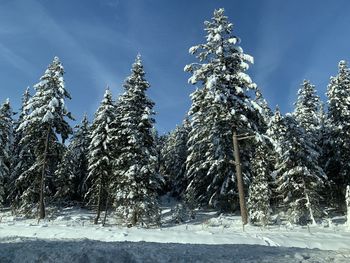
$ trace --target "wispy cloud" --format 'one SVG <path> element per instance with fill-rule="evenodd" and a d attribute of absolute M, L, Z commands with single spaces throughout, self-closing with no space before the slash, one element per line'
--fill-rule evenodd
<path fill-rule="evenodd" d="M 118 90 L 118 87 L 116 87 L 115 82 L 119 81 L 118 76 L 101 63 L 99 59 L 72 34 L 57 21 L 52 16 L 39 1 L 31 0 L 26 1 L 18 1 L 12 6 L 16 9 L 12 11 L 14 15 L 21 16 L 21 22 L 27 23 L 25 27 L 20 28 L 14 24 L 12 27 L 16 27 L 16 34 L 23 34 L 28 35 L 28 30 L 30 31 L 31 37 L 43 39 L 55 51 L 55 55 L 60 56 L 60 52 L 74 55 L 74 62 L 78 67 L 81 66 L 88 69 L 89 73 L 86 77 L 94 81 L 94 86 L 98 89 L 103 89 L 108 85 L 113 89 Z M 24 71 L 24 72 L 33 67 L 23 56 L 18 56 L 14 50 L 15 48 L 4 42 L 0 42 L 1 56 L 14 66 Z M 91 28 L 91 32 L 94 32 L 98 36 L 106 35 L 110 33 L 96 28 Z M 7 30 L 3 27 L 0 27 L 0 35 L 13 31 L 15 29 Z M 80 27 L 85 31 L 87 26 L 85 25 Z M 7 9 L 2 12 L 8 11 Z"/>
<path fill-rule="evenodd" d="M 6 61 L 11 65 L 22 72 L 23 73 L 27 75 L 27 76 L 32 74 L 32 71 L 33 65 L 28 61 L 19 55 L 14 52 L 9 48 L 4 45 L 0 42 L 0 58 L 2 58 Z"/>
<path fill-rule="evenodd" d="M 283 110 L 291 110 L 300 84 L 304 78 L 308 79 L 313 77 L 316 70 L 322 67 L 322 61 L 325 55 L 318 51 L 322 49 L 325 36 L 332 36 L 331 31 L 339 19 L 338 13 L 342 10 L 338 7 L 330 7 L 326 17 L 318 17 L 312 18 L 308 16 L 311 6 L 295 5 L 281 1 L 267 1 L 262 7 L 259 24 L 257 28 L 259 36 L 256 44 L 255 65 L 254 64 L 255 79 L 264 89 L 267 96 L 273 107 L 277 102 L 281 105 Z M 299 17 L 291 16 L 295 13 L 300 13 Z M 313 12 L 317 13 L 318 9 L 315 6 Z"/>
<path fill-rule="evenodd" d="M 47 12 L 44 7 L 37 3 L 37 10 L 40 10 L 41 15 L 45 17 L 46 25 L 49 31 L 54 32 L 55 38 L 48 37 L 47 39 L 53 46 L 57 46 L 57 48 L 62 48 L 63 46 L 66 51 L 67 47 L 76 58 L 75 62 L 89 68 L 91 76 L 95 80 L 95 84 L 98 89 L 105 88 L 108 84 L 112 89 L 117 89 L 114 84 L 116 79 L 115 73 L 111 71 L 102 64 L 96 57 L 96 56 L 85 47 L 72 35 L 55 21 Z"/>

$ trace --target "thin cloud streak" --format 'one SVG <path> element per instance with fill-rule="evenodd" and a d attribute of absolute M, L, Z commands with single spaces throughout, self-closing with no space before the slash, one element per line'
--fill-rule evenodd
<path fill-rule="evenodd" d="M 14 67 L 19 70 L 23 73 L 28 76 L 32 74 L 32 71 L 33 65 L 22 57 L 14 52 L 12 50 L 0 43 L 0 57 L 1 57 L 11 64 Z"/>

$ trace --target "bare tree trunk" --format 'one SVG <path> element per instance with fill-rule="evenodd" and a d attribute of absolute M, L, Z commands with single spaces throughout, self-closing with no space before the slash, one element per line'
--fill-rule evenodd
<path fill-rule="evenodd" d="M 42 170 L 40 187 L 40 191 L 39 210 L 39 220 L 42 219 L 44 219 L 46 215 L 45 210 L 44 196 L 45 180 L 45 174 L 47 158 L 48 151 L 48 147 L 50 136 L 51 131 L 51 127 L 48 123 L 47 135 L 45 144 L 45 148 L 43 160 Z"/>
<path fill-rule="evenodd" d="M 237 184 L 239 195 L 240 209 L 243 225 L 247 224 L 248 223 L 247 212 L 245 202 L 245 198 L 244 191 L 242 174 L 241 165 L 238 142 L 237 137 L 237 133 L 235 129 L 233 129 L 233 140 L 234 154 L 236 170 Z"/>
<path fill-rule="evenodd" d="M 312 222 L 313 225 L 316 225 L 317 224 L 315 218 L 314 219 L 314 214 L 312 209 L 310 200 L 308 192 L 306 188 L 305 180 L 303 178 L 302 183 L 303 183 L 304 191 L 306 202 L 306 206 L 309 211 L 310 218 Z"/>
<path fill-rule="evenodd" d="M 132 214 L 132 226 L 135 226 L 138 222 L 138 208 L 135 208 L 135 206 Z"/>
<path fill-rule="evenodd" d="M 96 218 L 94 220 L 94 224 L 97 224 L 100 217 L 101 211 L 102 201 L 102 197 L 103 185 L 102 187 L 103 181 L 101 176 L 100 186 L 99 189 L 98 200 L 98 204 Z"/>

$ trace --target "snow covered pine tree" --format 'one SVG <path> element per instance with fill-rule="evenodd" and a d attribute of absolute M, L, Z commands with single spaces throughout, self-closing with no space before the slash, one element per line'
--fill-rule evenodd
<path fill-rule="evenodd" d="M 318 165 L 318 154 L 313 147 L 314 146 L 302 127 L 299 126 L 292 115 L 287 114 L 283 121 L 285 126 L 285 130 L 279 140 L 279 143 L 276 167 L 276 190 L 279 196 L 280 204 L 282 209 L 287 212 L 288 220 L 292 223 L 300 224 L 304 225 L 310 222 L 315 224 L 317 219 L 321 217 L 322 213 L 320 205 L 320 193 L 324 186 L 324 180 L 325 176 L 323 171 Z"/>
<path fill-rule="evenodd" d="M 88 149 L 90 142 L 90 126 L 86 115 L 85 114 L 81 123 L 81 124 L 76 126 L 72 137 L 61 162 L 58 167 L 55 173 L 55 183 L 57 190 L 55 196 L 60 202 L 79 201 L 83 201 L 86 188 L 84 184 L 88 174 Z"/>
<path fill-rule="evenodd" d="M 11 175 L 13 150 L 13 121 L 12 117 L 13 113 L 10 104 L 9 100 L 7 98 L 6 102 L 1 105 L 0 110 L 0 207 L 4 204 L 6 200 L 9 193 L 9 185 L 11 184 L 10 179 Z"/>
<path fill-rule="evenodd" d="M 278 161 L 281 157 L 279 155 L 282 153 L 281 148 L 282 137 L 283 139 L 285 137 L 286 127 L 283 117 L 278 106 L 276 106 L 274 113 L 270 120 L 268 124 L 268 128 L 266 133 L 269 138 L 272 145 L 270 151 L 269 157 L 270 157 L 269 165 L 272 171 L 271 193 L 272 191 L 270 203 L 273 210 L 281 205 L 281 201 L 276 190 L 276 172 L 275 168 Z"/>
<path fill-rule="evenodd" d="M 271 172 L 269 169 L 268 159 L 267 155 L 269 151 L 264 143 L 261 143 L 258 147 L 255 153 L 252 164 L 252 168 L 253 180 L 251 186 L 250 184 L 248 203 L 247 203 L 250 222 L 254 224 L 259 224 L 265 226 L 268 224 L 270 215 L 270 199 L 271 193 L 269 184 L 270 180 Z"/>
<path fill-rule="evenodd" d="M 311 84 L 309 80 L 304 80 L 298 92 L 298 96 L 293 114 L 296 120 L 299 124 L 305 131 L 309 137 L 311 141 L 309 141 L 315 145 L 315 150 L 319 152 L 318 145 L 317 145 L 320 139 L 320 135 L 322 116 L 322 104 L 319 97 L 317 96 L 315 86 Z"/>
<path fill-rule="evenodd" d="M 286 126 L 284 122 L 284 119 L 282 115 L 278 106 L 277 106 L 273 115 L 268 125 L 267 135 L 268 135 L 270 139 L 271 139 L 274 146 L 275 152 L 278 152 L 278 148 L 280 147 L 280 143 L 286 131 Z"/>
<path fill-rule="evenodd" d="M 34 173 L 28 173 L 25 171 L 18 177 L 19 183 L 25 189 L 20 198 L 21 202 L 21 207 L 25 209 L 30 209 L 34 203 L 39 202 L 39 219 L 45 218 L 45 192 L 51 195 L 54 191 L 52 182 L 48 178 L 52 178 L 61 154 L 65 140 L 73 132 L 66 119 L 73 119 L 70 112 L 66 109 L 65 102 L 66 98 L 71 99 L 70 95 L 66 89 L 63 76 L 64 74 L 64 69 L 58 57 L 55 57 L 41 78 L 39 83 L 34 86 L 36 93 L 29 100 L 25 108 L 28 113 L 17 130 L 23 134 L 21 142 L 34 150 L 35 161 L 30 169 Z M 57 135 L 61 136 L 62 142 L 59 141 Z"/>
<path fill-rule="evenodd" d="M 152 116 L 154 103 L 147 97 L 146 92 L 150 85 L 145 79 L 145 74 L 140 54 L 138 55 L 131 69 L 131 74 L 126 80 L 124 86 L 125 91 L 119 98 L 117 105 L 118 110 L 115 122 L 116 135 L 116 144 L 118 147 L 116 154 L 116 160 L 113 161 L 113 171 L 115 178 L 114 190 L 115 204 L 118 213 L 127 225 L 132 226 L 138 224 L 143 224 L 147 225 L 160 223 L 160 214 L 157 196 L 157 192 L 161 179 L 157 173 L 155 167 L 157 159 L 154 142 L 153 129 L 154 120 Z"/>
<path fill-rule="evenodd" d="M 298 95 L 297 100 L 295 104 L 295 109 L 293 115 L 299 126 L 304 129 L 308 142 L 313 154 L 309 155 L 309 161 L 314 163 L 314 167 L 318 175 L 323 182 L 323 187 L 317 191 L 320 193 L 321 198 L 320 203 L 324 203 L 324 197 L 328 194 L 324 187 L 328 186 L 328 179 L 322 168 L 321 163 L 321 159 L 322 149 L 320 144 L 322 139 L 323 125 L 323 116 L 324 116 L 322 104 L 319 97 L 317 96 L 315 86 L 311 84 L 309 80 L 304 80 L 301 87 L 298 91 Z"/>
<path fill-rule="evenodd" d="M 189 201 L 191 206 L 198 206 L 203 205 L 217 208 L 226 211 L 232 211 L 238 207 L 234 167 L 232 163 L 233 157 L 232 134 L 233 128 L 240 134 L 254 134 L 257 130 L 256 122 L 258 114 L 255 105 L 249 95 L 250 91 L 254 90 L 256 86 L 245 72 L 249 67 L 248 63 L 253 63 L 253 57 L 243 53 L 242 48 L 237 45 L 239 39 L 231 34 L 233 26 L 224 15 L 224 9 L 214 10 L 214 16 L 211 21 L 205 21 L 205 29 L 207 42 L 190 48 L 189 52 L 196 55 L 200 63 L 194 63 L 186 66 L 184 70 L 193 74 L 188 81 L 192 84 L 200 83 L 202 87 L 191 94 L 192 105 L 189 112 L 190 130 L 188 144 L 188 155 L 186 163 L 186 175 L 188 182 L 186 197 Z M 249 162 L 253 140 L 245 140 L 240 144 L 245 181 L 249 182 Z"/>
<path fill-rule="evenodd" d="M 18 208 L 20 201 L 21 194 L 25 190 L 21 187 L 20 183 L 17 179 L 19 178 L 21 174 L 30 172 L 30 169 L 35 161 L 33 150 L 24 143 L 20 143 L 24 135 L 18 129 L 23 122 L 26 115 L 28 115 L 28 110 L 25 109 L 29 100 L 31 96 L 29 87 L 28 86 L 22 97 L 22 104 L 20 110 L 18 119 L 15 121 L 14 130 L 14 142 L 13 167 L 11 175 L 11 183 L 9 196 L 9 200 L 12 208 L 15 213 Z"/>
<path fill-rule="evenodd" d="M 169 187 L 172 196 L 180 198 L 186 188 L 187 184 L 186 180 L 185 173 L 187 154 L 187 144 L 189 129 L 189 124 L 187 118 L 181 125 L 176 127 L 174 131 L 168 136 L 161 153 L 163 162 L 163 173 L 169 183 Z"/>
<path fill-rule="evenodd" d="M 344 204 L 346 185 L 350 185 L 350 116 L 350 71 L 346 62 L 342 60 L 339 63 L 338 68 L 339 70 L 337 76 L 331 78 L 327 91 L 328 103 L 328 113 L 326 123 L 329 132 L 326 144 L 327 148 L 324 147 L 325 157 L 323 158 L 328 160 L 325 167 L 325 170 L 330 180 L 334 181 L 334 187 L 332 192 L 335 193 L 336 203 Z"/>
<path fill-rule="evenodd" d="M 108 204 L 111 193 L 110 192 L 110 186 L 113 174 L 112 173 L 112 157 L 113 149 L 117 146 L 112 144 L 111 125 L 116 116 L 116 107 L 112 99 L 112 95 L 109 89 L 105 90 L 104 98 L 95 115 L 91 128 L 91 139 L 89 147 L 88 162 L 88 175 L 85 183 L 88 187 L 85 198 L 87 205 L 97 205 L 97 213 L 94 222 L 97 225 L 102 209 L 102 205 L 105 205 L 105 213 L 107 213 Z"/>

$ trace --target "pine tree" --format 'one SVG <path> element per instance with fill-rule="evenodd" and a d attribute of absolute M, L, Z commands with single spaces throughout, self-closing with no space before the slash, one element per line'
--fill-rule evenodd
<path fill-rule="evenodd" d="M 61 155 L 64 142 L 72 132 L 72 130 L 66 119 L 73 119 L 70 113 L 65 106 L 65 99 L 71 99 L 70 95 L 66 89 L 63 76 L 64 74 L 64 68 L 59 60 L 56 56 L 53 61 L 48 67 L 44 74 L 40 79 L 40 82 L 34 86 L 36 93 L 29 100 L 24 110 L 28 112 L 23 121 L 17 130 L 24 135 L 20 143 L 32 149 L 35 157 L 35 161 L 28 172 L 21 174 L 17 180 L 24 190 L 20 198 L 21 202 L 21 208 L 26 209 L 30 209 L 34 203 L 39 202 L 39 218 L 45 218 L 45 195 L 51 196 L 54 191 L 52 181 L 53 175 Z M 62 138 L 62 142 L 59 141 L 58 136 Z"/>
<path fill-rule="evenodd" d="M 57 171 L 56 169 L 55 178 L 57 191 L 55 197 L 62 201 L 83 201 L 87 186 L 84 183 L 88 174 L 88 149 L 90 142 L 90 126 L 86 115 L 85 114 L 81 123 L 81 124 L 76 126 L 72 137 L 63 157 L 62 161 L 59 165 Z"/>
<path fill-rule="evenodd" d="M 324 180 L 325 186 L 328 185 L 326 176 L 321 165 L 322 150 L 321 146 L 323 123 L 323 109 L 322 104 L 319 97 L 317 96 L 315 86 L 308 81 L 304 80 L 298 92 L 298 96 L 297 100 L 295 104 L 295 109 L 293 115 L 299 126 L 304 129 L 306 136 L 309 142 L 309 147 L 311 147 L 314 152 L 317 152 L 317 155 L 310 155 L 308 159 L 317 158 L 311 161 L 317 166 L 317 170 L 322 170 L 322 174 L 320 179 Z M 327 191 L 322 191 L 322 195 L 325 196 Z"/>
<path fill-rule="evenodd" d="M 232 134 L 234 128 L 239 135 L 246 134 L 253 135 L 258 129 L 258 112 L 256 105 L 250 97 L 248 92 L 256 90 L 256 86 L 245 72 L 249 67 L 248 63 L 253 63 L 253 57 L 243 53 L 242 48 L 237 45 L 239 39 L 232 34 L 233 26 L 224 15 L 224 9 L 214 10 L 214 16 L 211 21 L 205 22 L 205 30 L 207 34 L 207 42 L 190 48 L 189 52 L 196 55 L 199 62 L 185 66 L 185 70 L 193 74 L 188 81 L 192 84 L 201 84 L 202 88 L 191 94 L 192 105 L 189 114 L 191 126 L 188 143 L 188 155 L 186 165 L 186 175 L 189 184 L 186 190 L 187 199 L 193 201 L 195 206 L 202 205 L 214 207 L 224 210 L 233 210 L 237 205 L 237 195 L 234 168 L 232 164 L 233 157 Z M 252 140 L 246 140 L 240 142 L 244 175 L 247 183 L 249 179 L 249 160 L 251 156 L 253 147 Z"/>
<path fill-rule="evenodd" d="M 117 157 L 113 164 L 113 169 L 115 176 L 114 192 L 116 209 L 121 218 L 129 225 L 144 224 L 148 225 L 158 223 L 160 215 L 157 197 L 157 189 L 159 189 L 160 178 L 156 171 L 155 163 L 157 159 L 155 149 L 154 137 L 152 133 L 154 121 L 153 117 L 154 113 L 153 111 L 154 103 L 146 96 L 146 91 L 150 86 L 146 79 L 143 65 L 139 54 L 135 62 L 132 66 L 131 74 L 126 80 L 124 86 L 125 91 L 120 97 L 118 101 L 118 112 L 115 124 L 117 137 L 116 138 L 116 143 L 118 147 L 116 155 Z"/>
<path fill-rule="evenodd" d="M 11 184 L 10 179 L 11 172 L 12 166 L 13 138 L 13 121 L 12 117 L 13 113 L 10 104 L 9 100 L 5 100 L 7 101 L 1 105 L 0 110 L 0 146 L 1 144 L 0 151 L 0 206 L 5 204 L 6 198 L 8 194 L 9 186 Z"/>
<path fill-rule="evenodd" d="M 316 220 L 323 216 L 319 203 L 321 198 L 319 192 L 323 190 L 324 184 L 324 172 L 318 165 L 318 152 L 314 151 L 313 145 L 303 128 L 302 129 L 289 113 L 283 120 L 285 127 L 285 132 L 281 137 L 279 142 L 278 155 L 276 167 L 276 179 L 277 191 L 281 202 L 281 206 L 287 213 L 288 219 L 290 222 L 299 224 L 316 223 Z"/>
<path fill-rule="evenodd" d="M 31 98 L 29 86 L 25 91 L 22 97 L 22 103 L 18 119 L 15 123 L 14 148 L 14 154 L 13 171 L 11 176 L 13 184 L 10 190 L 9 199 L 12 207 L 14 211 L 18 210 L 21 202 L 21 197 L 24 192 L 28 187 L 28 182 L 35 176 L 32 168 L 35 161 L 35 157 L 33 149 L 31 146 L 30 142 L 22 141 L 25 134 L 18 128 L 23 124 L 26 116 L 30 113 L 26 107 L 30 98 Z"/>
<path fill-rule="evenodd" d="M 249 188 L 248 203 L 247 203 L 249 215 L 250 222 L 254 224 L 260 224 L 264 226 L 268 224 L 269 219 L 270 215 L 270 199 L 271 193 L 269 184 L 271 180 L 271 173 L 268 161 L 268 150 L 265 144 L 261 143 L 258 147 L 255 154 L 252 164 L 253 181 Z"/>
<path fill-rule="evenodd" d="M 163 168 L 162 173 L 168 181 L 170 191 L 172 195 L 177 197 L 181 197 L 185 189 L 186 189 L 187 183 L 185 176 L 185 172 L 187 155 L 187 144 L 189 129 L 189 124 L 187 118 L 182 125 L 176 127 L 174 131 L 168 136 L 161 153 L 163 161 Z"/>
<path fill-rule="evenodd" d="M 91 127 L 91 140 L 89 145 L 88 162 L 88 174 L 85 183 L 88 187 L 85 198 L 87 205 L 97 205 L 97 214 L 94 223 L 97 224 L 104 204 L 107 209 L 109 199 L 111 194 L 110 191 L 110 186 L 113 174 L 112 171 L 112 161 L 113 151 L 116 146 L 112 142 L 112 123 L 116 116 L 116 107 L 112 99 L 112 94 L 108 88 L 104 94 L 104 98 L 95 115 L 95 117 Z"/>
<path fill-rule="evenodd" d="M 278 106 L 277 106 L 273 115 L 268 125 L 267 135 L 269 136 L 274 146 L 275 151 L 277 152 L 279 147 L 280 147 L 279 143 L 286 132 L 286 128 L 283 117 Z"/>
<path fill-rule="evenodd" d="M 339 70 L 337 76 L 331 78 L 327 91 L 328 103 L 328 110 L 327 123 L 329 132 L 327 136 L 329 140 L 325 142 L 326 147 L 325 152 L 328 160 L 325 166 L 325 170 L 328 176 L 335 184 L 333 191 L 337 196 L 338 203 L 344 203 L 345 190 L 346 186 L 350 184 L 350 165 L 349 161 L 350 157 L 350 100 L 348 99 L 350 96 L 350 71 L 346 62 L 342 60 L 339 63 Z"/>
<path fill-rule="evenodd" d="M 277 162 L 281 158 L 280 154 L 282 153 L 281 146 L 282 141 L 285 136 L 286 130 L 286 125 L 284 121 L 284 118 L 281 113 L 277 105 L 275 111 L 273 115 L 268 123 L 268 128 L 266 134 L 269 139 L 270 145 L 268 148 L 269 152 L 268 157 L 269 168 L 273 171 L 271 175 L 272 179 L 271 186 L 271 198 L 270 203 L 273 208 L 280 206 L 280 201 L 278 197 L 278 193 L 276 191 L 276 187 L 275 181 L 276 173 L 275 169 Z"/>
<path fill-rule="evenodd" d="M 23 200 L 24 198 L 23 193 L 27 190 L 30 185 L 32 181 L 35 181 L 35 157 L 33 148 L 31 142 L 22 140 L 25 134 L 19 128 L 23 124 L 25 120 L 25 116 L 29 115 L 29 111 L 27 108 L 28 103 L 31 96 L 29 92 L 29 87 L 28 87 L 22 97 L 22 105 L 20 111 L 19 117 L 16 123 L 15 128 L 15 133 L 14 148 L 15 152 L 14 157 L 14 164 L 12 176 L 12 180 L 14 183 L 13 193 L 10 193 L 10 198 L 12 209 L 16 212 L 19 210 L 20 206 L 24 203 L 30 204 L 35 202 L 35 200 L 29 200 L 32 195 L 30 191 L 25 196 L 30 198 L 27 200 Z"/>
<path fill-rule="evenodd" d="M 317 96 L 315 86 L 311 84 L 308 80 L 304 80 L 298 92 L 298 96 L 297 100 L 295 104 L 295 109 L 293 114 L 296 120 L 299 124 L 305 131 L 315 145 L 316 149 L 314 150 L 319 150 L 317 145 L 320 139 L 320 133 L 322 117 L 322 104 L 319 97 Z"/>
<path fill-rule="evenodd" d="M 257 105 L 255 106 L 258 110 L 261 117 L 259 119 L 259 131 L 264 134 L 266 133 L 269 126 L 269 124 L 273 115 L 273 113 L 266 100 L 261 92 L 259 88 L 256 88 L 255 95 L 256 93 L 256 97 L 253 103 L 255 102 Z"/>

